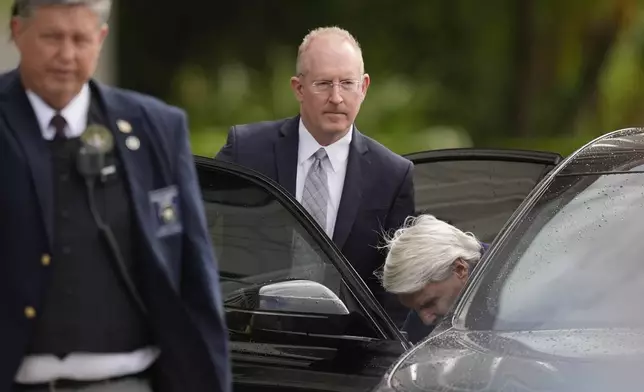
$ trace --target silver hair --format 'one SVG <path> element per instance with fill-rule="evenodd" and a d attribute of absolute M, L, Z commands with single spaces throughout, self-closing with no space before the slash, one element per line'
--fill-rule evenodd
<path fill-rule="evenodd" d="M 54 5 L 82 5 L 86 6 L 96 13 L 102 23 L 107 23 L 111 13 L 112 5 L 112 0 L 15 0 L 12 12 L 13 16 L 19 16 L 25 18 L 29 18 L 32 14 L 34 9 L 41 6 Z"/>
<path fill-rule="evenodd" d="M 471 270 L 476 263 L 480 260 L 482 245 L 472 233 L 466 233 L 453 226 L 430 215 L 425 214 L 417 217 L 408 217 L 402 228 L 398 229 L 392 237 L 386 240 L 386 247 L 388 251 L 383 271 L 380 275 L 382 284 L 386 291 L 396 294 L 410 294 L 419 291 L 428 283 L 445 281 L 450 276 L 454 262 L 459 259 L 465 261 Z"/>
<path fill-rule="evenodd" d="M 336 26 L 332 26 L 328 27 L 320 27 L 310 31 L 304 38 L 298 49 L 296 64 L 296 74 L 299 75 L 304 73 L 303 64 L 303 56 L 313 41 L 317 38 L 323 36 L 333 35 L 348 42 L 358 51 L 361 60 L 360 69 L 361 74 L 364 74 L 364 62 L 362 58 L 362 53 L 360 45 L 354 36 L 346 30 Z"/>

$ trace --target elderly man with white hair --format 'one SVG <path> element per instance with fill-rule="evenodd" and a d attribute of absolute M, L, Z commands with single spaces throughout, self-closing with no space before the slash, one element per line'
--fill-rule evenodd
<path fill-rule="evenodd" d="M 403 305 L 411 309 L 403 328 L 408 334 L 411 341 L 416 342 L 430 333 L 438 318 L 444 316 L 453 304 L 488 245 L 477 240 L 473 234 L 464 232 L 453 226 L 430 215 L 421 215 L 407 218 L 403 227 L 397 230 L 391 238 L 387 240 L 386 246 L 388 253 L 382 274 L 382 284 L 386 291 L 397 295 Z"/>

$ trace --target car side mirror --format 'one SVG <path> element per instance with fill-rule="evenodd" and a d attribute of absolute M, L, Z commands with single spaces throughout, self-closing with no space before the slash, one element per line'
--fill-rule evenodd
<path fill-rule="evenodd" d="M 305 280 L 292 280 L 264 285 L 259 291 L 259 310 L 266 311 L 292 312 L 331 315 L 349 315 L 349 311 L 346 306 L 334 292 L 322 284 L 313 281 Z"/>

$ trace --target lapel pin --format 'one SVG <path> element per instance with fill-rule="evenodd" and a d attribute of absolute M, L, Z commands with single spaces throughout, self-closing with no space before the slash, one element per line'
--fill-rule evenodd
<path fill-rule="evenodd" d="M 130 136 L 126 138 L 125 143 L 128 149 L 135 151 L 139 149 L 140 145 L 140 140 L 135 136 Z"/>
<path fill-rule="evenodd" d="M 117 120 L 116 124 L 119 130 L 123 133 L 131 133 L 132 131 L 132 127 L 130 123 L 124 120 Z"/>
<path fill-rule="evenodd" d="M 168 206 L 163 209 L 163 210 L 161 214 L 165 223 L 169 223 L 173 221 L 175 217 L 175 215 L 174 210 L 172 206 Z"/>

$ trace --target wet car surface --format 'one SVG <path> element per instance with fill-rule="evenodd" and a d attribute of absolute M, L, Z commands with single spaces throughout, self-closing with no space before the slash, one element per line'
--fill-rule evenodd
<path fill-rule="evenodd" d="M 402 357 L 390 370 L 376 390 L 380 392 L 403 391 L 541 391 L 565 392 L 641 390 L 644 383 L 644 313 L 640 307 L 644 294 L 644 130 L 637 128 L 613 132 L 590 143 L 567 158 L 544 179 L 518 209 L 496 239 L 450 313 L 428 338 Z"/>

